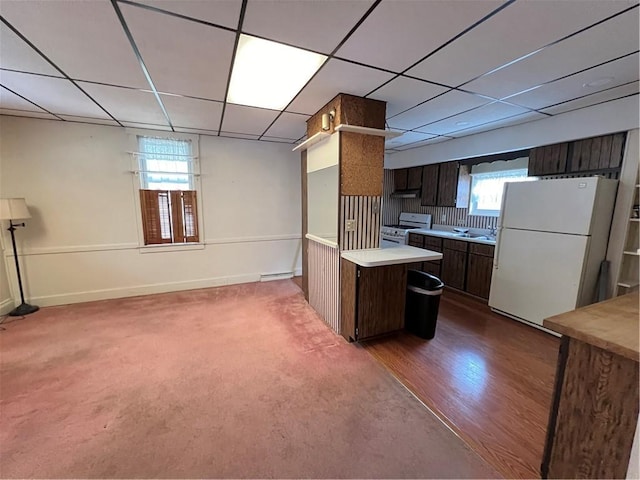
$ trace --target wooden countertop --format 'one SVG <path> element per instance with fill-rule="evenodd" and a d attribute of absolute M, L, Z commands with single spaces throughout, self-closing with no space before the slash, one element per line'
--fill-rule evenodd
<path fill-rule="evenodd" d="M 557 315 L 544 320 L 543 326 L 557 332 L 636 361 L 639 362 L 639 322 L 639 293 L 635 292 L 577 309 L 573 311 Z"/>

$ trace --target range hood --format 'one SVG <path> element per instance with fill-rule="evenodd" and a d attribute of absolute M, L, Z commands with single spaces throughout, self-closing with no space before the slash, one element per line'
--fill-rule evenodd
<path fill-rule="evenodd" d="M 393 198 L 419 198 L 421 195 L 421 190 L 419 189 L 406 189 L 404 190 L 396 190 L 391 193 L 390 197 Z"/>

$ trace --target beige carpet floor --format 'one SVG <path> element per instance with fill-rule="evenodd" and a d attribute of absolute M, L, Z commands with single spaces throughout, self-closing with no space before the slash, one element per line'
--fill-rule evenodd
<path fill-rule="evenodd" d="M 492 478 L 499 476 L 433 415 L 363 349 L 332 333 L 305 301 L 295 282 L 287 280 L 46 308 L 28 317 L 11 321 L 0 334 L 0 476 L 30 478 Z"/>

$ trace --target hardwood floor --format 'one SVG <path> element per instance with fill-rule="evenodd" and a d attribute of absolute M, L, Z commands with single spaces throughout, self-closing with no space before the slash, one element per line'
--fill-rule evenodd
<path fill-rule="evenodd" d="M 559 338 L 491 312 L 487 305 L 465 295 L 446 290 L 441 300 L 436 335 L 433 340 L 424 340 L 407 333 L 365 342 L 363 346 L 444 421 L 480 455 L 507 478 L 539 478 L 559 345 Z"/>

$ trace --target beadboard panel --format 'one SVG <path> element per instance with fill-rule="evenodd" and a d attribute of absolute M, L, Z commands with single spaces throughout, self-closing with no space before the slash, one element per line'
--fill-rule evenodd
<path fill-rule="evenodd" d="M 308 257 L 309 273 L 308 277 L 309 293 L 309 303 L 329 327 L 339 334 L 340 330 L 339 301 L 340 291 L 340 281 L 339 270 L 340 252 L 338 248 L 322 244 L 309 238 L 308 243 Z"/>
<path fill-rule="evenodd" d="M 380 235 L 381 217 L 380 212 L 382 200 L 380 196 L 340 196 L 340 250 L 348 250 L 372 248 L 379 248 L 380 244 Z M 355 220 L 355 231 L 347 231 L 347 220 Z"/>

